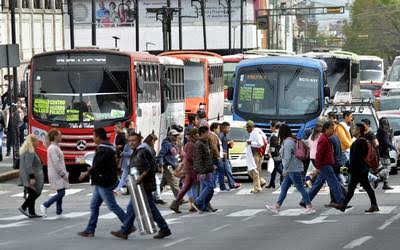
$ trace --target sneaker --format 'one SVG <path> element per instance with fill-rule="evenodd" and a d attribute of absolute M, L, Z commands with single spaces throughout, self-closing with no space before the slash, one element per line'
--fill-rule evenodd
<path fill-rule="evenodd" d="M 29 215 L 26 210 L 25 208 L 25 210 L 21 207 L 19 207 L 18 210 L 24 215 L 28 217 L 29 217 Z"/>
<path fill-rule="evenodd" d="M 47 209 L 42 203 L 40 206 L 40 210 L 42 215 L 44 218 L 47 217 Z"/>
<path fill-rule="evenodd" d="M 168 203 L 162 200 L 163 199 L 159 199 L 154 202 L 159 205 L 164 205 Z"/>
<path fill-rule="evenodd" d="M 276 205 L 271 206 L 269 205 L 264 206 L 266 207 L 266 209 L 275 214 L 278 214 L 279 212 L 279 208 L 276 207 Z"/>
<path fill-rule="evenodd" d="M 313 214 L 317 212 L 316 211 L 314 208 L 310 207 L 305 209 L 304 209 L 302 214 L 307 215 Z"/>
<path fill-rule="evenodd" d="M 42 216 L 41 215 L 33 214 L 29 214 L 29 218 L 41 218 Z"/>
<path fill-rule="evenodd" d="M 225 189 L 218 191 L 221 192 L 223 193 L 226 192 L 230 192 L 230 189 Z"/>
<path fill-rule="evenodd" d="M 111 231 L 110 234 L 118 238 L 126 240 L 128 239 L 128 235 L 123 233 L 124 232 L 118 231 Z"/>
<path fill-rule="evenodd" d="M 168 229 L 162 229 L 158 232 L 159 233 L 152 238 L 154 239 L 162 239 L 166 237 L 171 235 L 172 234 L 170 230 L 171 229 L 166 228 Z"/>
<path fill-rule="evenodd" d="M 78 235 L 82 237 L 86 237 L 89 238 L 94 237 L 94 231 L 93 233 L 85 231 L 81 231 L 83 232 L 79 232 Z"/>
<path fill-rule="evenodd" d="M 207 207 L 207 211 L 212 212 L 216 212 L 219 210 L 215 208 L 209 203 Z"/>

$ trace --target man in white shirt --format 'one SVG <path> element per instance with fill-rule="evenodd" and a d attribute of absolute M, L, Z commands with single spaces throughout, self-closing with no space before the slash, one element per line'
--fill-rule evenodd
<path fill-rule="evenodd" d="M 253 158 L 257 168 L 249 172 L 250 175 L 253 179 L 253 183 L 254 187 L 251 193 L 259 193 L 266 184 L 266 181 L 262 175 L 262 163 L 264 156 L 265 151 L 267 144 L 267 137 L 261 129 L 255 127 L 254 121 L 249 120 L 245 126 L 247 130 L 250 135 L 247 144 L 251 146 Z"/>

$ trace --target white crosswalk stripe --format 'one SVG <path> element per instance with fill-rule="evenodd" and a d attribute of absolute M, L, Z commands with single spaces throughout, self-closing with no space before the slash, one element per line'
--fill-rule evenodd
<path fill-rule="evenodd" d="M 9 196 L 12 197 L 23 197 L 24 193 L 22 192 L 20 193 L 19 193 Z M 42 193 L 46 193 L 50 191 L 48 190 L 42 190 Z"/>
<path fill-rule="evenodd" d="M 295 187 L 290 187 L 288 190 L 287 194 L 293 194 L 296 189 Z M 278 189 L 271 193 L 276 194 L 280 194 L 281 190 L 280 188 Z"/>
<path fill-rule="evenodd" d="M 65 197 L 66 196 L 67 196 L 71 195 L 76 194 L 84 190 L 85 189 L 66 189 Z M 52 193 L 50 194 L 49 195 L 49 196 L 53 196 L 57 193 Z"/>
<path fill-rule="evenodd" d="M 109 213 L 105 214 L 106 215 L 99 216 L 99 219 L 113 219 L 118 217 L 112 212 Z"/>
<path fill-rule="evenodd" d="M 390 186 L 394 188 L 391 190 L 385 190 L 385 194 L 399 194 L 400 192 L 400 186 Z"/>
<path fill-rule="evenodd" d="M 9 191 L 0 191 L 0 195 L 6 194 L 11 192 Z"/>
<path fill-rule="evenodd" d="M 304 209 L 297 208 L 295 209 L 288 209 L 280 211 L 278 214 L 274 215 L 275 216 L 289 216 L 289 217 L 293 216 L 297 216 L 302 215 L 302 214 L 304 210 Z"/>
<path fill-rule="evenodd" d="M 263 211 L 267 211 L 264 209 L 246 209 L 232 213 L 226 216 L 231 217 L 244 217 L 253 216 Z"/>
<path fill-rule="evenodd" d="M 86 216 L 90 214 L 90 212 L 73 212 L 69 213 L 63 214 L 63 217 L 68 218 L 76 218 Z M 45 220 L 54 220 L 58 219 L 58 216 L 51 216 L 53 217 L 47 217 L 43 219 Z"/>

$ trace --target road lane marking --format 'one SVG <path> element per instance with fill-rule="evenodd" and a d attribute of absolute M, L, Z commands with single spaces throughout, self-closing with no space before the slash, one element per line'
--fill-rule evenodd
<path fill-rule="evenodd" d="M 399 194 L 400 192 L 400 186 L 396 185 L 398 186 L 390 186 L 394 189 L 390 190 L 385 190 L 385 192 L 383 193 L 388 194 Z"/>
<path fill-rule="evenodd" d="M 58 229 L 50 232 L 46 233 L 47 235 L 51 235 L 55 234 L 59 232 L 61 232 L 68 229 L 78 226 L 79 226 L 83 223 L 76 223 L 78 224 L 69 225 Z"/>
<path fill-rule="evenodd" d="M 390 214 L 395 210 L 397 206 L 379 206 L 379 210 L 378 212 L 370 213 L 364 213 L 367 214 Z"/>
<path fill-rule="evenodd" d="M 100 219 L 113 219 L 118 217 L 112 212 L 111 212 L 109 213 L 108 213 L 98 217 Z"/>
<path fill-rule="evenodd" d="M 242 188 L 234 195 L 249 195 L 251 190 L 253 189 L 249 188 Z"/>
<path fill-rule="evenodd" d="M 232 224 L 226 224 L 224 225 L 213 229 L 210 231 L 214 232 L 218 231 L 227 227 L 231 225 Z"/>
<path fill-rule="evenodd" d="M 24 215 L 19 215 L 17 216 L 13 216 L 0 218 L 0 221 L 15 221 L 17 220 L 28 219 L 28 217 Z"/>
<path fill-rule="evenodd" d="M 175 224 L 179 224 L 184 223 L 178 218 L 169 218 L 171 219 L 166 219 L 167 224 L 170 225 Z"/>
<path fill-rule="evenodd" d="M 290 187 L 288 190 L 287 194 L 293 194 L 296 189 L 295 187 Z M 279 189 L 271 193 L 274 194 L 280 194 L 281 190 L 280 187 Z"/>
<path fill-rule="evenodd" d="M 0 229 L 3 228 L 8 228 L 19 227 L 24 226 L 30 223 L 28 222 L 30 221 L 22 221 L 13 223 L 5 224 L 0 224 Z"/>
<path fill-rule="evenodd" d="M 336 222 L 336 220 L 324 220 L 329 217 L 327 216 L 319 216 L 311 220 L 305 221 L 295 221 L 297 222 L 309 225 L 314 224 L 324 223 L 331 222 Z"/>
<path fill-rule="evenodd" d="M 252 219 L 258 216 L 255 215 L 253 216 L 251 216 L 243 219 L 242 222 L 244 222 Z"/>
<path fill-rule="evenodd" d="M 72 212 L 70 213 L 69 213 L 62 215 L 66 218 L 76 218 L 85 216 L 91 213 L 89 212 Z M 52 216 L 54 217 L 47 217 L 43 219 L 45 220 L 55 220 L 59 218 L 56 216 Z"/>
<path fill-rule="evenodd" d="M 164 245 L 163 247 L 165 248 L 170 247 L 185 241 L 193 238 L 189 237 L 185 237 L 187 238 L 183 238 L 179 240 L 175 241 L 172 242 Z"/>
<path fill-rule="evenodd" d="M 244 217 L 253 216 L 263 211 L 265 211 L 265 209 L 246 209 L 232 213 L 226 216 L 229 217 Z"/>
<path fill-rule="evenodd" d="M 358 239 L 356 239 L 352 241 L 343 247 L 343 249 L 350 249 L 360 246 L 366 242 L 367 241 L 373 239 L 373 237 L 371 236 L 366 236 L 362 237 Z"/>
<path fill-rule="evenodd" d="M 0 195 L 6 194 L 11 192 L 9 191 L 0 191 Z"/>
<path fill-rule="evenodd" d="M 10 196 L 10 197 L 14 197 L 12 198 L 17 197 L 23 197 L 24 193 L 25 192 L 20 192 L 22 193 L 18 193 Z M 48 190 L 42 190 L 42 193 L 46 193 L 50 191 Z"/>
<path fill-rule="evenodd" d="M 167 216 L 176 213 L 174 211 L 168 210 L 160 210 L 161 215 L 163 216 Z"/>
<path fill-rule="evenodd" d="M 280 211 L 278 214 L 274 215 L 275 216 L 299 216 L 303 214 L 304 210 L 303 208 L 299 209 L 289 209 Z"/>
<path fill-rule="evenodd" d="M 75 194 L 80 192 L 84 190 L 82 189 L 66 189 L 66 193 L 65 196 L 67 196 Z M 53 193 L 49 194 L 49 196 L 53 196 L 57 194 L 58 193 Z"/>
<path fill-rule="evenodd" d="M 383 230 L 393 223 L 395 221 L 399 219 L 400 219 L 400 213 L 398 214 L 397 214 L 386 220 L 384 224 L 377 229 L 379 230 Z"/>
<path fill-rule="evenodd" d="M 323 216 L 338 215 L 340 215 L 347 214 L 355 208 L 353 207 L 346 209 L 345 212 L 343 212 L 339 210 L 335 209 L 337 208 L 332 208 L 320 214 Z"/>

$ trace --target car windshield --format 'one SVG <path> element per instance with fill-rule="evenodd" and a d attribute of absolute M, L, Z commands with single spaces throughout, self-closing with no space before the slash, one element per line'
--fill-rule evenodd
<path fill-rule="evenodd" d="M 239 63 L 224 63 L 224 86 L 229 87 L 231 87 L 233 84 L 233 77 L 236 66 Z"/>
<path fill-rule="evenodd" d="M 382 99 L 381 97 L 379 108 L 381 111 L 394 110 L 399 110 L 400 108 L 400 98 L 394 98 Z"/>
<path fill-rule="evenodd" d="M 382 71 L 365 70 L 361 70 L 360 73 L 360 79 L 361 81 L 365 81 L 382 82 L 384 77 L 384 76 Z"/>
<path fill-rule="evenodd" d="M 317 69 L 288 65 L 256 65 L 242 68 L 238 74 L 237 80 L 238 92 L 238 96 L 236 104 L 238 112 L 254 115 L 273 116 L 294 116 L 303 117 L 304 115 L 317 113 L 321 106 L 321 91 L 322 85 L 320 73 Z"/>
<path fill-rule="evenodd" d="M 362 123 L 361 121 L 364 119 L 366 119 L 370 120 L 371 124 L 371 126 L 370 127 L 373 132 L 376 133 L 378 128 L 378 124 L 377 121 L 372 114 L 365 114 L 357 113 L 353 113 L 353 124 Z M 342 114 L 337 114 L 337 117 L 339 117 L 339 122 L 341 122 L 343 121 Z"/>
<path fill-rule="evenodd" d="M 237 142 L 244 142 L 248 140 L 249 136 L 249 134 L 245 128 L 233 127 L 231 127 L 229 134 L 230 139 Z"/>
<path fill-rule="evenodd" d="M 204 98 L 205 96 L 205 90 L 204 65 L 200 63 L 198 63 L 189 62 L 185 64 L 184 79 L 185 86 L 184 90 L 185 94 L 185 98 Z"/>
<path fill-rule="evenodd" d="M 400 63 L 399 61 L 395 61 L 393 64 L 388 77 L 387 80 L 388 81 L 400 81 Z"/>
<path fill-rule="evenodd" d="M 400 131 L 400 117 L 385 117 L 388 119 L 390 127 L 392 128 L 393 132 Z"/>

